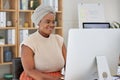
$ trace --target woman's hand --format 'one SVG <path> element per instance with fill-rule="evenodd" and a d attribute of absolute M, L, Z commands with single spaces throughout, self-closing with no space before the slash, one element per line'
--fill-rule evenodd
<path fill-rule="evenodd" d="M 44 80 L 65 80 L 63 78 L 65 77 L 62 75 L 55 77 L 57 76 L 53 76 L 46 74 L 43 73 L 43 77 L 42 75 L 43 79 Z"/>

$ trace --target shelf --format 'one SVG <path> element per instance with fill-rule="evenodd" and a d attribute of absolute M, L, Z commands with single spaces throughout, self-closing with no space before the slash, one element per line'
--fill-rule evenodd
<path fill-rule="evenodd" d="M 0 80 L 4 80 L 6 79 L 0 78 Z"/>
<path fill-rule="evenodd" d="M 0 27 L 0 29 L 16 29 L 16 27 Z"/>
<path fill-rule="evenodd" d="M 34 10 L 19 10 L 19 12 L 34 12 Z"/>
<path fill-rule="evenodd" d="M 62 11 L 58 11 L 55 13 L 62 13 Z"/>
<path fill-rule="evenodd" d="M 28 27 L 30 28 L 18 28 L 21 30 L 34 30 L 38 28 L 34 28 L 30 27 L 32 28 Z"/>
<path fill-rule="evenodd" d="M 62 27 L 55 27 L 55 29 L 62 29 Z"/>
<path fill-rule="evenodd" d="M 9 65 L 13 63 L 11 62 L 3 62 L 5 63 L 1 63 L 0 65 Z M 1 79 L 0 78 L 0 80 L 1 80 Z"/>
<path fill-rule="evenodd" d="M 8 10 L 10 9 L 0 9 L 0 13 L 1 11 L 6 12 L 16 12 L 16 10 L 12 9 Z"/>
<path fill-rule="evenodd" d="M 15 44 L 7 44 L 1 45 L 0 43 L 0 47 L 5 47 L 16 46 Z"/>

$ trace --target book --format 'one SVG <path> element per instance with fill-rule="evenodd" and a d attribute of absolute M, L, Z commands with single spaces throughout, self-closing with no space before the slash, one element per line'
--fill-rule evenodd
<path fill-rule="evenodd" d="M 1 12 L 0 13 L 0 27 L 2 26 L 2 22 L 1 24 L 2 19 Z"/>
<path fill-rule="evenodd" d="M 54 11 L 58 11 L 58 0 L 53 0 L 53 8 L 56 10 Z"/>
<path fill-rule="evenodd" d="M 6 27 L 6 12 L 3 12 L 3 27 Z"/>
<path fill-rule="evenodd" d="M 28 10 L 28 0 L 22 0 L 22 9 L 24 10 Z"/>
<path fill-rule="evenodd" d="M 15 44 L 15 30 L 13 28 L 12 30 L 8 30 L 7 33 L 7 43 L 10 44 Z"/>
<path fill-rule="evenodd" d="M 22 0 L 20 0 L 20 7 L 19 7 L 21 11 L 22 9 Z"/>
<path fill-rule="evenodd" d="M 24 40 L 29 36 L 28 30 L 20 30 L 20 43 Z"/>
<path fill-rule="evenodd" d="M 6 27 L 6 12 L 0 12 L 0 27 Z"/>
<path fill-rule="evenodd" d="M 54 8 L 55 11 L 58 11 L 58 0 L 42 0 L 42 2 L 44 5 L 48 5 Z"/>

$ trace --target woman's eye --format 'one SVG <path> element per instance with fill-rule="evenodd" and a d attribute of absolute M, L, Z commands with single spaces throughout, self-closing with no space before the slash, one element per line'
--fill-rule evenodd
<path fill-rule="evenodd" d="M 49 21 L 45 22 L 49 24 L 51 22 Z"/>
<path fill-rule="evenodd" d="M 55 21 L 51 22 L 54 24 L 55 24 Z"/>
<path fill-rule="evenodd" d="M 45 22 L 48 24 L 50 23 L 55 24 L 55 22 L 53 20 L 52 22 L 50 21 Z"/>

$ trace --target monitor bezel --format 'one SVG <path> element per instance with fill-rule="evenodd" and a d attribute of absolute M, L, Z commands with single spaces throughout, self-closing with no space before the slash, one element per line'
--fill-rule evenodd
<path fill-rule="evenodd" d="M 109 26 L 104 28 L 107 29 L 105 28 L 110 28 L 110 22 L 109 24 L 109 22 L 83 22 L 83 28 L 92 29 L 93 28 L 99 28 L 97 29 L 102 28 L 104 29 L 103 27 L 98 27 L 100 28 L 96 27 L 90 27 L 92 28 L 88 27 L 90 28 L 86 27 L 85 28 L 85 24 L 108 24 Z"/>

